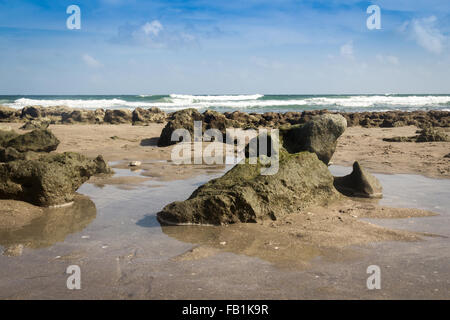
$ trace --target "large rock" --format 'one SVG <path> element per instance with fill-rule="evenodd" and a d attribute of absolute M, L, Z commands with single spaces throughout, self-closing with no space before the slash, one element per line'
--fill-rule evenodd
<path fill-rule="evenodd" d="M 323 114 L 325 115 L 315 116 L 309 121 L 303 125 L 296 125 L 285 129 L 280 127 L 280 134 L 282 138 L 282 143 L 289 153 L 296 153 L 302 151 L 309 151 L 317 154 L 318 158 L 326 164 L 328 164 L 336 148 L 337 143 L 337 139 L 345 130 L 347 126 L 346 120 L 343 116 L 335 114 Z"/>
<path fill-rule="evenodd" d="M 162 131 L 158 143 L 159 147 L 169 146 L 177 143 L 177 141 L 172 141 L 171 138 L 173 132 L 177 129 L 187 129 L 193 138 L 194 126 L 194 121 L 203 121 L 203 116 L 195 109 L 191 108 L 180 110 L 175 112 L 169 117 L 168 122 Z"/>
<path fill-rule="evenodd" d="M 40 157 L 34 160 L 18 160 L 5 163 L 0 163 L 0 198 L 26 201 L 39 206 L 45 206 L 60 205 L 72 201 L 76 190 L 93 175 L 101 173 L 109 173 L 110 169 L 101 156 L 93 160 L 89 159 L 78 153 L 67 152 L 60 154 L 48 154 Z"/>
<path fill-rule="evenodd" d="M 261 165 L 254 165 L 246 163 L 237 165 L 220 178 L 213 180 L 198 188 L 186 201 L 174 202 L 164 207 L 157 215 L 161 223 L 174 224 L 212 224 L 217 225 L 241 222 L 255 222 L 267 219 L 275 220 L 280 216 L 296 212 L 312 205 L 324 204 L 340 196 L 333 186 L 333 177 L 324 163 L 318 159 L 314 153 L 306 152 L 291 154 L 283 151 L 280 155 L 279 170 L 275 175 L 260 175 Z"/>
<path fill-rule="evenodd" d="M 60 142 L 52 132 L 48 130 L 43 130 L 37 129 L 30 132 L 26 133 L 22 135 L 18 135 L 9 139 L 5 139 L 2 144 L 3 147 L 11 147 L 15 149 L 20 152 L 34 151 L 35 152 L 48 152 L 56 150 L 56 149 Z"/>
<path fill-rule="evenodd" d="M 338 191 L 348 196 L 362 197 L 373 198 L 382 198 L 382 187 L 378 179 L 362 168 L 356 160 L 353 165 L 353 169 L 352 173 L 346 176 L 342 177 L 334 177 L 334 185 Z"/>

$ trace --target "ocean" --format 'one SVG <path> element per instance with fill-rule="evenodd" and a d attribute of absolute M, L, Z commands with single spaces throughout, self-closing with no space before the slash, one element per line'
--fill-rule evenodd
<path fill-rule="evenodd" d="M 326 109 L 333 111 L 351 112 L 401 110 L 407 111 L 422 110 L 439 110 L 450 111 L 450 94 L 442 94 L 438 95 L 426 94 L 407 95 L 403 94 L 355 95 L 266 95 L 260 94 L 238 95 L 185 95 L 181 94 L 159 95 L 146 95 L 9 95 L 0 95 L 0 105 L 16 108 L 21 108 L 32 105 L 49 106 L 59 106 L 63 105 L 74 108 L 98 109 L 97 108 L 111 109 L 126 108 L 133 109 L 137 107 L 158 107 L 163 110 L 169 112 L 187 108 L 195 108 L 201 111 L 209 109 L 216 110 L 221 112 L 238 110 L 246 112 L 264 113 L 269 111 L 280 112 Z"/>

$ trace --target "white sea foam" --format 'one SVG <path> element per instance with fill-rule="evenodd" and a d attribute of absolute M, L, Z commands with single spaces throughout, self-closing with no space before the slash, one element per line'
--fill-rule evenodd
<path fill-rule="evenodd" d="M 432 107 L 447 107 L 450 103 L 450 96 L 403 96 L 383 95 L 369 96 L 365 95 L 344 97 L 319 97 L 302 98 L 298 96 L 292 98 L 276 99 L 259 99 L 265 96 L 259 94 L 251 95 L 229 95 L 213 96 L 201 95 L 203 96 L 171 94 L 171 96 L 152 101 L 129 101 L 115 98 L 109 99 L 37 99 L 21 98 L 5 105 L 17 108 L 21 108 L 32 105 L 51 106 L 66 106 L 74 108 L 83 108 L 90 109 L 103 108 L 107 109 L 115 108 L 158 107 L 166 111 L 171 111 L 188 108 L 204 109 L 214 107 L 218 108 L 243 109 L 252 109 L 289 108 L 289 106 L 299 106 L 334 109 L 350 109 L 359 108 L 369 110 L 373 108 L 379 109 L 402 108 L 410 110 L 414 110 Z"/>

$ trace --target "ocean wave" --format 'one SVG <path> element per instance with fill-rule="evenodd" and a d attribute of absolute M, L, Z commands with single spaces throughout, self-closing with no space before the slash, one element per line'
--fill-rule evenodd
<path fill-rule="evenodd" d="M 316 96 L 312 97 L 290 96 L 265 96 L 257 94 L 251 95 L 239 95 L 203 96 L 171 94 L 170 96 L 154 96 L 148 95 L 149 99 L 136 99 L 126 97 L 102 99 L 89 98 L 83 99 L 37 98 L 20 98 L 11 103 L 4 104 L 15 108 L 21 108 L 32 105 L 38 105 L 46 107 L 53 106 L 67 106 L 73 108 L 81 108 L 92 109 L 101 108 L 108 109 L 117 108 L 158 107 L 165 111 L 173 111 L 185 108 L 236 110 L 248 109 L 265 111 L 281 109 L 286 110 L 296 110 L 304 108 L 326 108 L 332 110 L 357 110 L 404 109 L 408 110 L 431 109 L 447 109 L 450 104 L 450 96 L 434 95 L 421 96 L 413 95 L 409 96 L 379 95 L 370 96 L 366 95 L 354 96 Z"/>

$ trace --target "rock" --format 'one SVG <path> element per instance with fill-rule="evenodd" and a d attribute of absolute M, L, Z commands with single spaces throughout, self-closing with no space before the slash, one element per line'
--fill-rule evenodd
<path fill-rule="evenodd" d="M 0 146 L 1 146 L 5 147 L 6 143 L 10 140 L 19 136 L 19 134 L 11 130 L 0 130 Z"/>
<path fill-rule="evenodd" d="M 34 119 L 42 117 L 42 107 L 38 106 L 26 106 L 28 107 L 24 107 L 21 112 L 21 118 L 26 119 Z"/>
<path fill-rule="evenodd" d="M 450 158 L 450 153 L 449 153 L 445 155 L 444 158 Z"/>
<path fill-rule="evenodd" d="M 44 130 L 48 128 L 51 122 L 52 121 L 48 118 L 37 118 L 39 119 L 30 120 L 25 123 L 20 129 L 25 130 L 32 130 L 39 129 Z"/>
<path fill-rule="evenodd" d="M 14 245 L 6 246 L 3 252 L 3 255 L 6 256 L 12 256 L 16 257 L 17 256 L 21 256 L 23 252 L 23 248 L 24 248 L 22 244 L 16 244 Z"/>
<path fill-rule="evenodd" d="M 17 150 L 11 147 L 6 148 L 0 147 L 0 162 L 6 162 L 24 159 L 26 154 L 18 152 Z"/>
<path fill-rule="evenodd" d="M 450 139 L 447 134 L 436 129 L 432 127 L 426 127 L 416 132 L 419 134 L 415 136 L 405 137 L 401 137 L 383 138 L 383 141 L 392 142 L 446 142 L 450 141 Z"/>
<path fill-rule="evenodd" d="M 141 166 L 142 162 L 141 164 L 141 161 L 131 161 L 129 164 L 129 166 L 133 166 L 131 167 L 137 166 Z"/>
<path fill-rule="evenodd" d="M 345 130 L 347 125 L 344 117 L 336 114 L 325 114 L 318 116 L 314 116 L 312 120 L 303 125 L 296 125 L 286 129 L 280 127 L 280 134 L 283 146 L 291 153 L 296 153 L 302 151 L 308 151 L 316 153 L 319 159 L 328 164 L 336 148 L 337 143 L 337 139 Z"/>
<path fill-rule="evenodd" d="M 423 129 L 422 129 L 418 136 L 416 138 L 416 142 L 446 142 L 450 141 L 450 138 L 445 133 L 435 129 L 431 127 L 427 127 Z"/>
<path fill-rule="evenodd" d="M 279 171 L 273 175 L 260 175 L 261 165 L 241 164 L 237 165 L 220 178 L 211 181 L 200 187 L 185 201 L 174 202 L 166 206 L 157 215 L 160 222 L 168 224 L 211 224 L 218 225 L 242 222 L 255 222 L 267 219 L 275 220 L 281 216 L 302 210 L 308 206 L 324 204 L 340 196 L 333 185 L 333 178 L 327 167 L 314 153 L 306 152 L 290 154 L 284 151 L 280 154 Z"/>
<path fill-rule="evenodd" d="M 175 141 L 171 141 L 171 137 L 173 132 L 177 129 L 187 129 L 193 138 L 194 125 L 194 121 L 203 121 L 203 116 L 195 109 L 191 108 L 177 111 L 171 114 L 166 125 L 163 129 L 159 138 L 158 143 L 159 147 L 169 146 L 178 143 Z M 203 126 L 205 125 L 203 122 Z"/>
<path fill-rule="evenodd" d="M 112 124 L 118 124 L 131 123 L 132 119 L 132 113 L 130 110 L 126 109 L 118 109 L 116 110 L 106 110 L 104 118 L 104 122 Z"/>
<path fill-rule="evenodd" d="M 30 132 L 26 133 L 22 135 L 18 135 L 2 143 L 3 147 L 11 147 L 15 149 L 20 152 L 34 151 L 35 152 L 48 152 L 56 150 L 56 149 L 60 142 L 53 134 L 50 130 L 43 130 L 37 129 Z"/>
<path fill-rule="evenodd" d="M 163 123 L 166 119 L 167 116 L 165 112 L 156 107 L 153 107 L 148 109 L 138 108 L 134 109 L 132 115 L 132 121 L 133 125 L 145 125 L 151 123 Z"/>
<path fill-rule="evenodd" d="M 49 154 L 42 156 L 34 160 L 18 160 L 5 163 L 0 163 L 0 198 L 7 199 L 22 200 L 40 206 L 45 206 L 60 205 L 72 201 L 76 190 L 93 175 L 101 173 L 110 173 L 110 169 L 101 156 L 91 160 L 78 153 L 67 152 L 60 154 Z"/>
<path fill-rule="evenodd" d="M 18 110 L 16 110 L 16 109 L 4 106 L 0 106 L 0 122 L 13 122 L 17 121 L 18 115 Z"/>
<path fill-rule="evenodd" d="M 359 197 L 376 198 L 382 198 L 382 187 L 377 178 L 372 175 L 361 167 L 357 161 L 353 165 L 353 169 L 352 173 L 346 176 L 342 177 L 334 177 L 334 185 L 338 191 L 346 195 L 351 196 Z"/>

